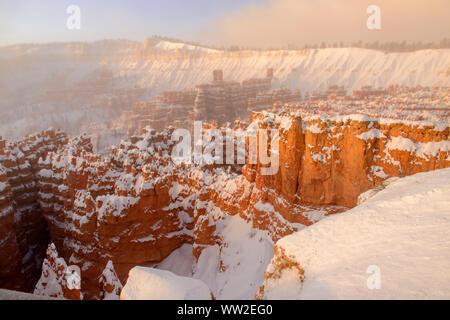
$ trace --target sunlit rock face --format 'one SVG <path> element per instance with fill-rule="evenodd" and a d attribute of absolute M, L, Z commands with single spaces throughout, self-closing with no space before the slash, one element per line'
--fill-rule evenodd
<path fill-rule="evenodd" d="M 372 119 L 362 116 L 348 116 L 328 120 L 319 118 L 311 120 L 305 131 L 305 155 L 302 166 L 298 194 L 304 201 L 314 203 L 334 203 L 349 206 L 355 206 L 359 194 L 378 185 L 388 177 L 409 175 L 419 172 L 448 167 L 450 163 L 448 155 L 449 149 L 448 135 L 449 131 L 448 126 L 424 122 L 408 122 Z"/>
<path fill-rule="evenodd" d="M 78 265 L 81 270 L 81 291 L 86 299 L 103 298 L 112 292 L 119 294 L 120 289 L 110 288 L 106 291 L 103 273 L 113 265 L 118 284 L 126 282 L 129 270 L 135 266 L 159 262 L 185 243 L 193 245 L 193 254 L 198 259 L 206 248 L 213 246 L 224 247 L 223 225 L 232 216 L 238 215 L 250 224 L 253 229 L 266 231 L 273 242 L 319 220 L 327 215 L 344 211 L 356 205 L 359 194 L 380 184 L 385 179 L 449 166 L 448 126 L 441 127 L 427 123 L 392 122 L 359 116 L 352 116 L 328 119 L 316 118 L 303 122 L 300 116 L 292 113 L 273 113 L 263 112 L 251 114 L 249 125 L 237 122 L 235 129 L 240 128 L 249 135 L 255 130 L 279 134 L 278 149 L 267 153 L 268 157 L 279 155 L 277 170 L 268 175 L 263 172 L 269 166 L 258 159 L 255 163 L 248 157 L 245 166 L 212 165 L 188 163 L 177 165 L 172 161 L 171 155 L 175 142 L 171 139 L 174 128 L 159 132 L 148 129 L 111 149 L 108 155 L 93 154 L 90 140 L 83 136 L 72 139 L 41 152 L 30 165 L 33 170 L 36 184 L 32 203 L 44 217 L 50 232 L 50 238 L 67 265 Z M 21 233 L 8 227 L 14 225 L 12 217 L 17 211 L 12 200 L 11 183 L 7 182 L 4 189 L 0 188 L 0 209 L 5 222 L 2 226 L 8 239 L 2 247 L 0 253 L 12 260 L 19 244 L 17 237 Z M 269 143 L 257 138 L 257 149 L 276 146 L 272 139 Z M 13 276 L 20 274 L 13 267 L 3 269 Z M 0 170 L 0 181 L 7 181 L 9 176 Z M 251 142 L 248 136 L 245 141 L 248 154 Z M 34 247 L 30 242 L 25 248 Z"/>

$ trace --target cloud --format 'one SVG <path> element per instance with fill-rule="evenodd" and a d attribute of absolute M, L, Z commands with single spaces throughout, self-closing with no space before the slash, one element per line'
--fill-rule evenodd
<path fill-rule="evenodd" d="M 323 41 L 330 43 L 342 41 L 351 42 L 360 40 L 364 42 L 381 41 L 421 41 L 425 42 L 438 41 L 446 37 L 450 37 L 450 20 L 447 15 L 450 10 L 450 1 L 445 0 L 291 0 L 272 0 L 268 3 L 257 5 L 252 5 L 242 10 L 224 15 L 216 23 L 213 29 L 200 35 L 200 40 L 219 45 L 228 45 L 235 44 L 243 46 L 256 46 L 260 47 L 281 46 L 292 44 L 302 45 L 306 43 L 319 43 Z M 366 12 L 368 5 L 378 5 L 381 9 L 381 30 L 367 30 L 366 23 L 369 16 Z"/>

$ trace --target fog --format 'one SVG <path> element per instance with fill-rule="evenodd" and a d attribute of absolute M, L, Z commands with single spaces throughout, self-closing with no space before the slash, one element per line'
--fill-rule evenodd
<path fill-rule="evenodd" d="M 408 1 L 396 0 L 273 0 L 268 4 L 254 5 L 233 13 L 226 14 L 216 21 L 214 28 L 197 36 L 201 41 L 217 45 L 226 45 L 253 46 L 266 48 L 272 46 L 284 46 L 288 44 L 300 45 L 325 42 L 336 42 L 343 41 L 347 43 L 360 40 L 364 42 L 381 41 L 411 41 L 434 42 L 450 36 L 450 20 L 448 16 L 450 9 L 450 0 L 414 0 Z M 369 5 L 378 5 L 381 10 L 381 30 L 369 30 L 365 24 L 369 16 L 366 12 Z"/>

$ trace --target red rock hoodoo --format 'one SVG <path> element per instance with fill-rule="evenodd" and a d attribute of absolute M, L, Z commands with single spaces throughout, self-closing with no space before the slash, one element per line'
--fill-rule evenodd
<path fill-rule="evenodd" d="M 328 119 L 312 118 L 306 125 L 298 115 L 287 113 L 276 114 L 264 112 L 252 114 L 246 131 L 249 136 L 256 129 L 279 133 L 278 151 L 270 150 L 270 156 L 279 154 L 279 168 L 273 175 L 264 175 L 265 162 L 260 159 L 255 163 L 248 159 L 240 174 L 239 165 L 229 169 L 226 165 L 186 164 L 175 165 L 170 158 L 174 143 L 171 139 L 173 128 L 159 133 L 146 128 L 141 136 L 135 136 L 113 148 L 109 156 L 93 154 L 89 141 L 83 137 L 76 138 L 42 156 L 37 164 L 38 206 L 48 224 L 51 240 L 68 265 L 78 265 L 81 269 L 81 289 L 85 298 L 104 298 L 112 293 L 118 293 L 132 267 L 161 261 L 184 243 L 193 244 L 194 255 L 198 258 L 204 248 L 222 241 L 215 228 L 226 216 L 238 214 L 258 229 L 267 230 L 274 241 L 318 220 L 322 216 L 343 211 L 355 205 L 359 194 L 378 185 L 387 178 L 450 166 L 448 128 L 426 123 L 377 120 L 361 116 L 351 116 Z M 2 226 L 13 225 L 12 214 L 15 210 L 10 199 L 9 183 L 3 190 L 0 186 L 0 210 L 7 213 L 0 216 L 5 222 Z M 0 254 L 14 256 L 16 241 L 0 247 Z M 106 281 L 105 270 L 117 280 Z M 257 149 L 264 148 L 264 142 L 258 138 Z M 251 138 L 247 136 L 246 143 L 248 152 Z M 0 169 L 0 181 L 5 181 L 5 176 Z M 275 147 L 275 140 L 269 140 L 269 147 Z"/>
<path fill-rule="evenodd" d="M 42 263 L 49 240 L 47 225 L 43 217 L 38 201 L 37 174 L 40 168 L 37 162 L 40 157 L 46 156 L 47 152 L 58 149 L 61 145 L 65 144 L 67 139 L 64 133 L 51 129 L 36 135 L 32 135 L 13 143 L 6 142 L 0 138 L 0 262 L 0 287 L 28 291 L 32 290 L 40 274 Z"/>

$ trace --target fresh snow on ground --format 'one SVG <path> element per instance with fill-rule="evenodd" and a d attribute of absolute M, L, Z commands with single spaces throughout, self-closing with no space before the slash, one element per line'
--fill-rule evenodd
<path fill-rule="evenodd" d="M 268 280 L 265 285 L 265 297 L 269 299 L 285 298 L 306 299 L 450 299 L 450 168 L 389 180 L 385 188 L 381 187 L 374 191 L 365 193 L 360 205 L 344 213 L 327 217 L 312 226 L 279 240 L 277 246 L 283 248 L 287 256 L 298 264 L 305 272 L 303 287 L 299 282 L 297 274 L 291 269 L 285 270 L 280 279 Z M 380 276 L 379 289 L 376 289 L 378 270 Z"/>
<path fill-rule="evenodd" d="M 158 269 L 171 271 L 177 275 L 186 277 L 190 277 L 192 276 L 195 259 L 194 255 L 192 254 L 193 246 L 188 244 L 183 244 L 181 247 L 175 250 L 165 259 L 161 262 L 154 265 L 153 267 Z"/>
<path fill-rule="evenodd" d="M 200 280 L 178 276 L 168 271 L 138 266 L 131 269 L 128 280 L 121 293 L 120 300 L 206 300 L 211 299 L 210 289 Z"/>
<path fill-rule="evenodd" d="M 197 264 L 192 253 L 192 245 L 184 245 L 175 251 L 159 264 L 153 266 L 159 269 L 168 270 L 180 276 L 191 277 L 201 280 L 209 286 L 216 299 L 253 299 L 256 292 L 264 280 L 264 272 L 273 255 L 273 243 L 266 232 L 258 230 L 252 228 L 250 223 L 237 216 L 227 216 L 224 220 L 218 220 L 217 230 L 222 239 L 223 243 L 221 248 L 217 245 L 207 247 L 202 251 Z"/>
<path fill-rule="evenodd" d="M 237 215 L 230 217 L 224 221 L 225 228 L 220 233 L 224 243 L 220 251 L 218 245 L 205 248 L 200 256 L 193 277 L 203 280 L 211 289 L 217 299 L 253 299 L 256 292 L 264 280 L 264 271 L 273 256 L 273 244 L 266 232 L 257 230 L 252 228 L 250 224 Z"/>

